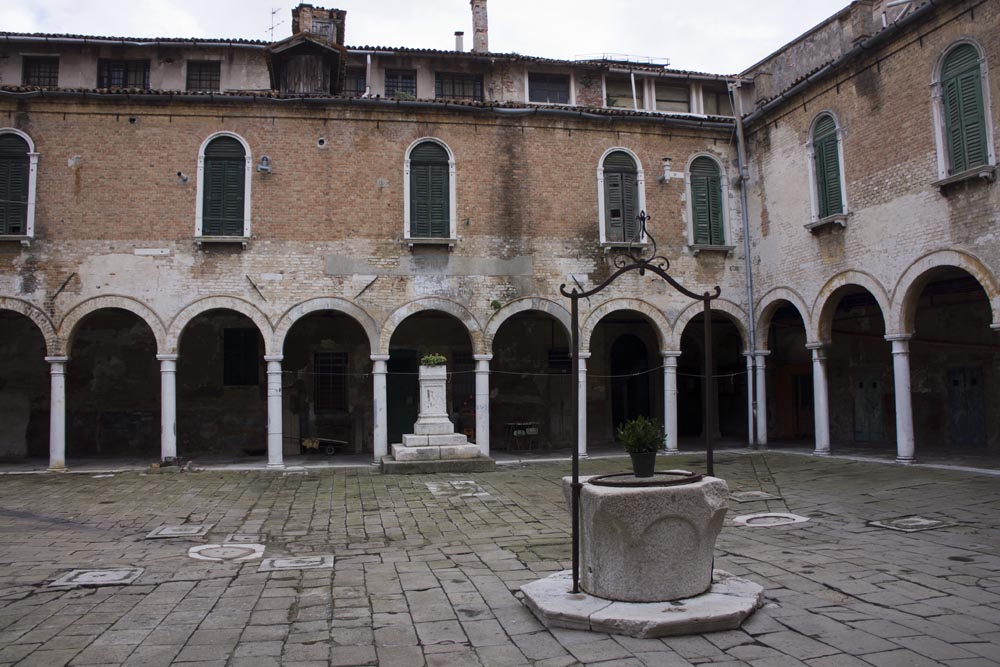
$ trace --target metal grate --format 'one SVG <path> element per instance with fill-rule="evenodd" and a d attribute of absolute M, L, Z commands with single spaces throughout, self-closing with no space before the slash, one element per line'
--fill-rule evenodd
<path fill-rule="evenodd" d="M 22 84 L 26 86 L 53 87 L 58 87 L 58 79 L 59 61 L 58 57 L 24 57 L 23 61 Z"/>
<path fill-rule="evenodd" d="M 187 66 L 187 74 L 186 89 L 189 91 L 221 91 L 221 78 L 220 73 L 221 67 L 219 61 L 188 61 Z"/>

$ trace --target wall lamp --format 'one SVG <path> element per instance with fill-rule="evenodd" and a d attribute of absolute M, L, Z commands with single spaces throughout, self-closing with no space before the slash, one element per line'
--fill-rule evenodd
<path fill-rule="evenodd" d="M 664 184 L 669 182 L 671 178 L 671 173 L 670 169 L 672 161 L 672 157 L 663 157 L 661 160 L 663 172 L 661 176 L 658 179 L 659 182 Z"/>
<path fill-rule="evenodd" d="M 189 180 L 189 176 L 179 170 L 176 174 L 178 181 L 178 183 L 182 184 L 186 184 Z"/>
<path fill-rule="evenodd" d="M 271 159 L 267 155 L 263 155 L 260 160 L 260 162 L 255 169 L 259 172 L 270 174 L 272 172 Z"/>

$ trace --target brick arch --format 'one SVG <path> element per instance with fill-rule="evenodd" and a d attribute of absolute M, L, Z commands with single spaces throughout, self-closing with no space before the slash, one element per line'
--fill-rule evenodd
<path fill-rule="evenodd" d="M 499 329 L 510 317 L 520 313 L 533 311 L 546 313 L 562 324 L 568 340 L 571 339 L 571 315 L 564 307 L 548 299 L 537 297 L 527 297 L 511 301 L 493 314 L 487 323 L 484 335 L 487 346 L 492 350 L 493 340 Z"/>
<path fill-rule="evenodd" d="M 994 329 L 1000 329 L 1000 282 L 991 270 L 981 261 L 971 254 L 957 250 L 940 250 L 926 254 L 910 264 L 897 282 L 892 294 L 892 308 L 886 323 L 886 333 L 913 333 L 917 302 L 923 289 L 930 280 L 934 269 L 945 267 L 961 269 L 972 276 L 980 285 L 986 294 L 990 304 Z"/>
<path fill-rule="evenodd" d="M 179 349 L 179 340 L 186 326 L 196 317 L 211 310 L 230 310 L 244 315 L 256 325 L 265 343 L 265 355 L 281 355 L 281 349 L 275 350 L 273 345 L 274 339 L 274 332 L 269 318 L 253 304 L 240 298 L 227 296 L 214 296 L 200 299 L 187 305 L 174 317 L 170 323 L 167 335 L 167 351 L 176 354 Z"/>
<path fill-rule="evenodd" d="M 464 324 L 469 334 L 474 354 L 487 354 L 484 338 L 483 330 L 475 316 L 464 306 L 451 300 L 439 297 L 427 297 L 410 302 L 399 308 L 390 315 L 382 325 L 379 341 L 379 354 L 388 354 L 389 347 L 392 335 L 401 323 L 410 316 L 419 312 L 438 311 L 451 315 Z"/>
<path fill-rule="evenodd" d="M 277 350 L 279 354 L 283 354 L 285 340 L 288 333 L 298 320 L 310 314 L 323 311 L 334 311 L 346 315 L 358 323 L 364 330 L 368 338 L 369 348 L 373 353 L 380 348 L 380 330 L 375 320 L 369 313 L 359 306 L 342 298 L 330 297 L 321 297 L 312 299 L 299 303 L 288 310 L 279 318 L 273 334 L 273 349 Z"/>
<path fill-rule="evenodd" d="M 888 294 L 879 281 L 864 271 L 849 270 L 838 274 L 829 279 L 819 292 L 813 303 L 810 320 L 810 328 L 807 332 L 807 341 L 831 343 L 832 337 L 832 318 L 840 299 L 833 299 L 836 293 L 844 287 L 852 285 L 863 288 L 871 294 L 879 306 L 888 333 L 888 315 L 891 311 Z"/>
<path fill-rule="evenodd" d="M 748 325 L 749 319 L 745 311 L 735 303 L 724 299 L 713 299 L 711 303 L 711 311 L 725 313 L 731 318 L 739 333 L 743 350 L 748 350 L 749 344 Z M 681 350 L 681 340 L 684 330 L 693 318 L 700 314 L 704 313 L 703 301 L 692 301 L 679 315 L 673 326 L 673 336 L 670 342 L 671 347 L 666 349 Z"/>
<path fill-rule="evenodd" d="M 73 337 L 81 320 L 87 316 L 99 310 L 106 309 L 121 309 L 131 312 L 145 322 L 150 329 L 155 339 L 158 354 L 166 353 L 167 345 L 167 336 L 166 329 L 161 318 L 150 308 L 141 302 L 131 297 L 115 295 L 105 295 L 88 299 L 78 304 L 69 310 L 58 325 L 58 334 L 66 352 L 70 351 Z"/>
<path fill-rule="evenodd" d="M 18 313 L 30 319 L 38 328 L 44 339 L 48 356 L 64 356 L 66 351 L 62 345 L 55 327 L 49 317 L 40 309 L 28 302 L 20 299 L 4 297 L 0 297 L 0 309 Z"/>
<path fill-rule="evenodd" d="M 668 349 L 664 346 L 673 332 L 667 319 L 659 309 L 643 300 L 631 298 L 615 298 L 604 302 L 592 310 L 585 319 L 581 327 L 580 342 L 580 352 L 589 352 L 591 339 L 594 331 L 601 320 L 608 315 L 617 311 L 631 310 L 644 315 L 654 330 L 661 350 Z"/>
<path fill-rule="evenodd" d="M 769 349 L 769 329 L 772 317 L 782 302 L 788 302 L 796 309 L 802 320 L 807 334 L 811 331 L 810 316 L 810 311 L 805 301 L 795 290 L 785 287 L 778 287 L 770 290 L 759 299 L 757 309 L 758 313 L 756 321 L 757 343 L 758 349 L 765 350 Z"/>

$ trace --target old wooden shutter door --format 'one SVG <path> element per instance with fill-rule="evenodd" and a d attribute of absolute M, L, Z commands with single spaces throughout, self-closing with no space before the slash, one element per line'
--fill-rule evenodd
<path fill-rule="evenodd" d="M 965 159 L 964 140 L 961 121 L 962 117 L 961 102 L 959 94 L 959 88 L 957 79 L 952 79 L 943 83 L 943 90 L 946 138 L 949 161 L 949 174 L 954 174 L 962 172 L 967 168 Z"/>
<path fill-rule="evenodd" d="M 447 151 L 436 142 L 426 141 L 415 147 L 410 154 L 410 236 L 416 238 L 447 238 L 450 233 L 450 199 L 449 160 Z"/>
<path fill-rule="evenodd" d="M 624 237 L 623 215 L 624 217 L 623 178 L 623 173 L 605 173 L 605 194 L 606 240 L 610 242 L 622 242 Z"/>
<path fill-rule="evenodd" d="M 725 242 L 723 207 L 720 169 L 715 161 L 707 157 L 699 157 L 692 162 L 690 170 L 692 205 L 692 223 L 694 234 L 693 243 L 697 245 L 721 245 Z"/>
<path fill-rule="evenodd" d="M 622 173 L 622 191 L 624 224 L 623 225 L 623 240 L 627 242 L 640 242 L 637 215 L 638 217 L 637 190 L 637 176 L 633 173 Z"/>
<path fill-rule="evenodd" d="M 708 200 L 709 206 L 710 243 L 714 245 L 724 245 L 723 210 L 721 180 L 718 176 L 707 177 Z"/>
<path fill-rule="evenodd" d="M 244 236 L 244 212 L 246 160 L 244 148 L 240 142 L 232 137 L 224 136 L 214 140 L 206 147 L 203 177 L 203 191 L 202 234 L 206 236 Z"/>
<path fill-rule="evenodd" d="M 693 223 L 694 235 L 694 243 L 698 245 L 706 245 L 710 243 L 710 208 L 709 199 L 710 177 L 702 175 L 696 175 L 692 174 L 691 178 Z"/>
<path fill-rule="evenodd" d="M 447 238 L 450 232 L 449 215 L 448 176 L 448 165 L 435 164 L 430 166 L 430 199 L 429 203 L 430 221 L 429 236 L 440 238 Z"/>
<path fill-rule="evenodd" d="M 974 70 L 968 71 L 959 76 L 957 82 L 961 104 L 961 122 L 964 141 L 966 169 L 985 164 L 987 160 L 985 134 L 984 102 L 979 69 L 977 66 Z"/>
<path fill-rule="evenodd" d="M 942 68 L 941 82 L 945 125 L 945 138 L 949 161 L 949 174 L 956 174 L 987 162 L 985 123 L 985 109 L 978 52 L 971 44 L 963 44 L 954 49 L 947 57 Z"/>
<path fill-rule="evenodd" d="M 824 141 L 825 201 L 826 216 L 843 213 L 842 189 L 840 179 L 839 153 L 836 133 L 827 137 Z"/>
<path fill-rule="evenodd" d="M 244 230 L 244 191 L 245 187 L 244 176 L 246 166 L 244 161 L 226 160 L 224 164 L 223 207 L 223 235 L 232 236 L 243 236 Z"/>
<path fill-rule="evenodd" d="M 26 233 L 28 188 L 30 164 L 27 154 L 28 146 L 24 140 L 12 133 L 0 135 L 0 234 L 22 235 Z"/>
<path fill-rule="evenodd" d="M 410 236 L 415 237 L 428 237 L 430 233 L 430 222 L 431 216 L 429 204 L 431 195 L 430 174 L 431 165 L 411 165 L 411 186 L 410 190 L 411 198 L 411 207 Z"/>

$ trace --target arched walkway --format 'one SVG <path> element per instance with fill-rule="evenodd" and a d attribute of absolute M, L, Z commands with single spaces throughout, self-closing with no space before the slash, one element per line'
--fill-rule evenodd
<path fill-rule="evenodd" d="M 631 311 L 641 314 L 656 335 L 656 348 L 661 349 L 669 349 L 664 345 L 671 337 L 672 328 L 666 318 L 660 310 L 648 302 L 639 299 L 627 298 L 616 298 L 602 303 L 592 310 L 583 321 L 581 326 L 580 347 L 582 352 L 588 352 L 591 348 L 591 340 L 595 329 L 602 319 L 617 311 Z"/>
<path fill-rule="evenodd" d="M 813 303 L 808 324 L 810 324 L 809 337 L 811 341 L 831 342 L 833 317 L 840 301 L 836 296 L 856 287 L 860 287 L 872 296 L 883 318 L 887 318 L 890 311 L 890 301 L 885 289 L 871 274 L 853 270 L 843 272 L 829 279 L 821 289 Z"/>
<path fill-rule="evenodd" d="M 72 340 L 79 322 L 90 314 L 103 309 L 118 309 L 127 311 L 133 314 L 145 323 L 149 328 L 156 343 L 156 348 L 154 352 L 160 352 L 166 349 L 167 343 L 166 329 L 160 317 L 150 308 L 144 304 L 130 297 L 113 295 L 106 295 L 88 299 L 78 304 L 68 311 L 58 325 L 58 334 L 64 349 L 68 350 L 72 345 Z"/>
<path fill-rule="evenodd" d="M 288 333 L 298 320 L 311 314 L 324 311 L 339 312 L 350 317 L 362 327 L 366 335 L 371 350 L 380 350 L 380 330 L 375 320 L 367 311 L 353 303 L 344 299 L 332 297 L 325 297 L 312 299 L 298 304 L 286 311 L 278 320 L 274 328 L 274 339 L 271 349 L 280 351 L 285 349 L 285 343 Z"/>
<path fill-rule="evenodd" d="M 991 309 L 991 322 L 1000 328 L 1000 283 L 992 272 L 977 258 L 967 253 L 954 250 L 942 250 L 927 254 L 912 263 L 906 270 L 897 282 L 893 292 L 892 308 L 887 318 L 889 331 L 901 333 L 913 332 L 915 315 L 918 301 L 924 288 L 934 277 L 936 270 L 946 268 L 960 269 L 978 282 L 985 294 Z"/>
<path fill-rule="evenodd" d="M 402 322 L 417 313 L 438 311 L 449 315 L 456 319 L 464 325 L 471 340 L 472 349 L 474 354 L 487 354 L 482 327 L 476 318 L 467 308 L 456 302 L 447 299 L 436 297 L 429 297 L 410 302 L 394 311 L 386 320 L 382 326 L 379 338 L 380 344 L 379 354 L 388 354 L 391 339 Z"/>
<path fill-rule="evenodd" d="M 492 348 L 494 339 L 498 331 L 507 320 L 521 313 L 534 311 L 544 313 L 550 316 L 560 323 L 565 334 L 569 337 L 571 326 L 571 314 L 562 306 L 550 300 L 537 297 L 528 297 L 512 301 L 504 305 L 492 315 L 487 323 L 484 334 L 487 344 Z"/>
<path fill-rule="evenodd" d="M 165 351 L 169 353 L 176 353 L 178 349 L 178 342 L 188 324 L 196 317 L 213 310 L 224 310 L 233 311 L 241 314 L 253 322 L 265 342 L 265 355 L 280 354 L 280 348 L 274 348 L 274 332 L 270 319 L 252 303 L 239 298 L 227 296 L 214 296 L 200 299 L 187 305 L 172 318 L 167 329 Z"/>

